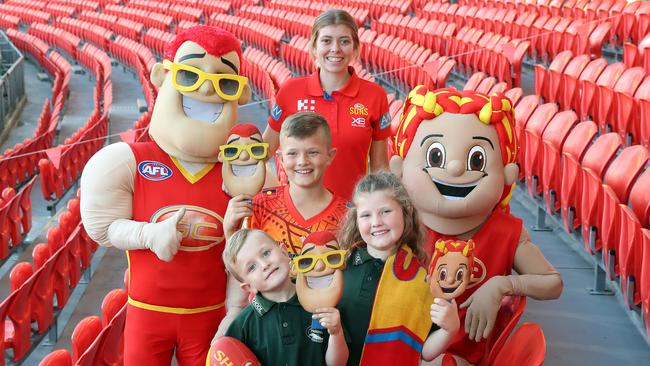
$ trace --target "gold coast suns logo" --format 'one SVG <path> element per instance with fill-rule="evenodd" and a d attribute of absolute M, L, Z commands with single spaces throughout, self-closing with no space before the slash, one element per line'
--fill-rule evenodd
<path fill-rule="evenodd" d="M 474 256 L 474 263 L 472 267 L 472 271 L 470 279 L 470 283 L 466 288 L 471 288 L 482 283 L 485 279 L 487 274 L 487 270 L 483 262 L 478 258 Z"/>
<path fill-rule="evenodd" d="M 356 104 L 350 107 L 349 110 L 349 114 L 352 116 L 368 116 L 369 112 L 368 113 L 368 108 L 366 107 L 361 103 L 356 103 Z"/>
<path fill-rule="evenodd" d="M 176 205 L 161 208 L 152 215 L 150 222 L 154 223 L 163 221 L 169 218 L 182 208 L 186 209 L 185 214 L 177 226 L 178 230 L 182 233 L 182 240 L 179 250 L 186 251 L 202 251 L 207 250 L 223 241 L 224 237 L 223 228 L 223 218 L 216 213 L 208 209 L 198 206 Z"/>

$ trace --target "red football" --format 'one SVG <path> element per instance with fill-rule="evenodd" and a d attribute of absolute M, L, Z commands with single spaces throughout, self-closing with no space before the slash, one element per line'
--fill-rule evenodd
<path fill-rule="evenodd" d="M 235 338 L 225 336 L 218 339 L 211 347 L 209 351 L 206 366 L 261 366 L 261 364 L 251 350 L 246 347 L 242 342 Z"/>

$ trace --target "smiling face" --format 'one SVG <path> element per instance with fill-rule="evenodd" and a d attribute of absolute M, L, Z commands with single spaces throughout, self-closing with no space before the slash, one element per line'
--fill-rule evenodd
<path fill-rule="evenodd" d="M 413 200 L 417 205 L 423 221 L 427 227 L 444 234 L 453 235 L 464 233 L 480 225 L 487 217 L 499 201 L 505 184 L 509 184 L 506 180 L 497 133 L 494 127 L 481 122 L 474 114 L 460 114 L 444 113 L 435 119 L 422 122 L 418 128 L 409 150 L 403 162 L 403 182 Z"/>
<path fill-rule="evenodd" d="M 312 265 L 312 261 L 315 261 L 311 270 L 303 273 L 299 272 L 296 279 L 296 289 L 299 300 L 304 309 L 313 313 L 317 308 L 324 307 L 334 307 L 339 301 L 342 295 L 343 285 L 343 274 L 340 268 L 332 268 L 326 264 L 323 258 L 317 259 L 309 259 L 303 263 Z M 312 243 L 303 244 L 300 256 L 305 255 L 325 255 L 341 249 L 336 241 L 330 241 L 323 245 L 316 245 Z M 344 261 L 344 255 L 332 255 L 326 258 L 329 263 L 335 266 L 343 265 Z"/>
<path fill-rule="evenodd" d="M 360 235 L 367 245 L 367 249 L 369 254 L 376 258 L 386 258 L 396 252 L 401 237 L 404 231 L 404 216 L 402 208 L 396 200 L 386 191 L 375 191 L 371 193 L 363 193 L 359 194 L 355 201 L 357 209 L 357 221 Z"/>
<path fill-rule="evenodd" d="M 220 152 L 219 160 L 223 162 L 222 169 L 223 182 L 227 193 L 232 197 L 242 194 L 254 195 L 260 192 L 263 186 L 266 174 L 265 160 L 268 148 L 261 145 L 263 143 L 261 134 L 257 133 L 247 137 L 241 136 L 235 133 L 228 136 L 227 145 L 232 148 Z M 227 160 L 223 155 L 235 151 L 240 146 L 239 155 L 235 160 Z M 251 150 L 252 154 L 247 150 Z"/>
<path fill-rule="evenodd" d="M 431 270 L 429 276 L 430 286 L 432 293 L 435 298 L 442 298 L 448 300 L 455 298 L 462 294 L 467 287 L 470 281 L 470 275 L 471 273 L 468 262 L 468 257 L 459 252 L 448 252 L 443 256 L 439 257 L 436 264 Z"/>
<path fill-rule="evenodd" d="M 330 149 L 323 131 L 320 130 L 310 136 L 302 138 L 280 135 L 280 157 L 288 179 L 290 184 L 299 186 L 303 188 L 310 188 L 321 185 L 326 169 L 331 163 L 335 155 L 335 149 Z"/>
<path fill-rule="evenodd" d="M 355 45 L 353 40 L 352 31 L 347 25 L 340 24 L 326 26 L 320 29 L 312 49 L 312 52 L 321 71 L 333 74 L 346 74 L 348 66 L 356 57 L 358 53 L 358 45 Z"/>
<path fill-rule="evenodd" d="M 205 80 L 196 90 L 180 92 L 174 85 L 172 78 L 174 72 L 165 70 L 164 66 L 158 62 L 151 71 L 151 82 L 159 88 L 152 115 L 149 131 L 150 135 L 166 153 L 190 162 L 216 162 L 220 145 L 226 141 L 227 132 L 237 122 L 237 106 L 247 101 L 250 95 L 250 88 L 246 86 L 238 100 L 226 101 L 218 95 L 211 80 Z M 195 68 L 210 74 L 238 74 L 240 70 L 240 60 L 236 52 L 232 51 L 220 56 L 210 55 L 203 47 L 192 41 L 186 41 L 177 49 L 173 62 Z M 197 79 L 192 74 L 182 70 L 177 70 L 176 75 L 176 84 L 190 84 Z M 224 82 L 223 91 L 228 92 L 231 82 Z"/>
<path fill-rule="evenodd" d="M 262 234 L 253 232 L 248 236 L 238 253 L 233 267 L 242 280 L 242 288 L 246 291 L 255 292 L 271 292 L 279 289 L 283 287 L 288 279 L 290 266 L 288 256 L 286 250 L 268 237 Z"/>

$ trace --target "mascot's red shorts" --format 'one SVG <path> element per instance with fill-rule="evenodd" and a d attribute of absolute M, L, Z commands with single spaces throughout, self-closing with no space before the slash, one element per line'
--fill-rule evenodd
<path fill-rule="evenodd" d="M 166 313 L 142 309 L 128 304 L 125 329 L 124 366 L 170 366 L 174 352 L 179 366 L 204 366 L 211 341 L 217 330 L 218 326 L 225 315 L 225 308 L 194 314 L 180 314 Z"/>

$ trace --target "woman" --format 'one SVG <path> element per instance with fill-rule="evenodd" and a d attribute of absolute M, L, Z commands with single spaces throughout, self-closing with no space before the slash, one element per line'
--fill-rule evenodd
<path fill-rule="evenodd" d="M 331 129 L 333 146 L 337 151 L 337 156 L 325 176 L 325 186 L 337 194 L 349 200 L 356 182 L 367 173 L 368 161 L 371 172 L 388 168 L 387 145 L 387 138 L 390 134 L 390 120 L 386 93 L 382 87 L 372 82 L 360 79 L 350 65 L 359 56 L 359 39 L 355 20 L 345 11 L 333 9 L 319 15 L 313 24 L 310 45 L 310 51 L 315 59 L 318 70 L 311 75 L 292 79 L 283 84 L 276 97 L 276 104 L 272 110 L 264 136 L 264 141 L 269 143 L 271 151 L 275 151 L 278 145 L 280 128 L 286 116 L 303 111 L 311 111 L 321 114 L 326 118 Z M 305 173 L 309 172 L 310 167 L 305 165 Z"/>

